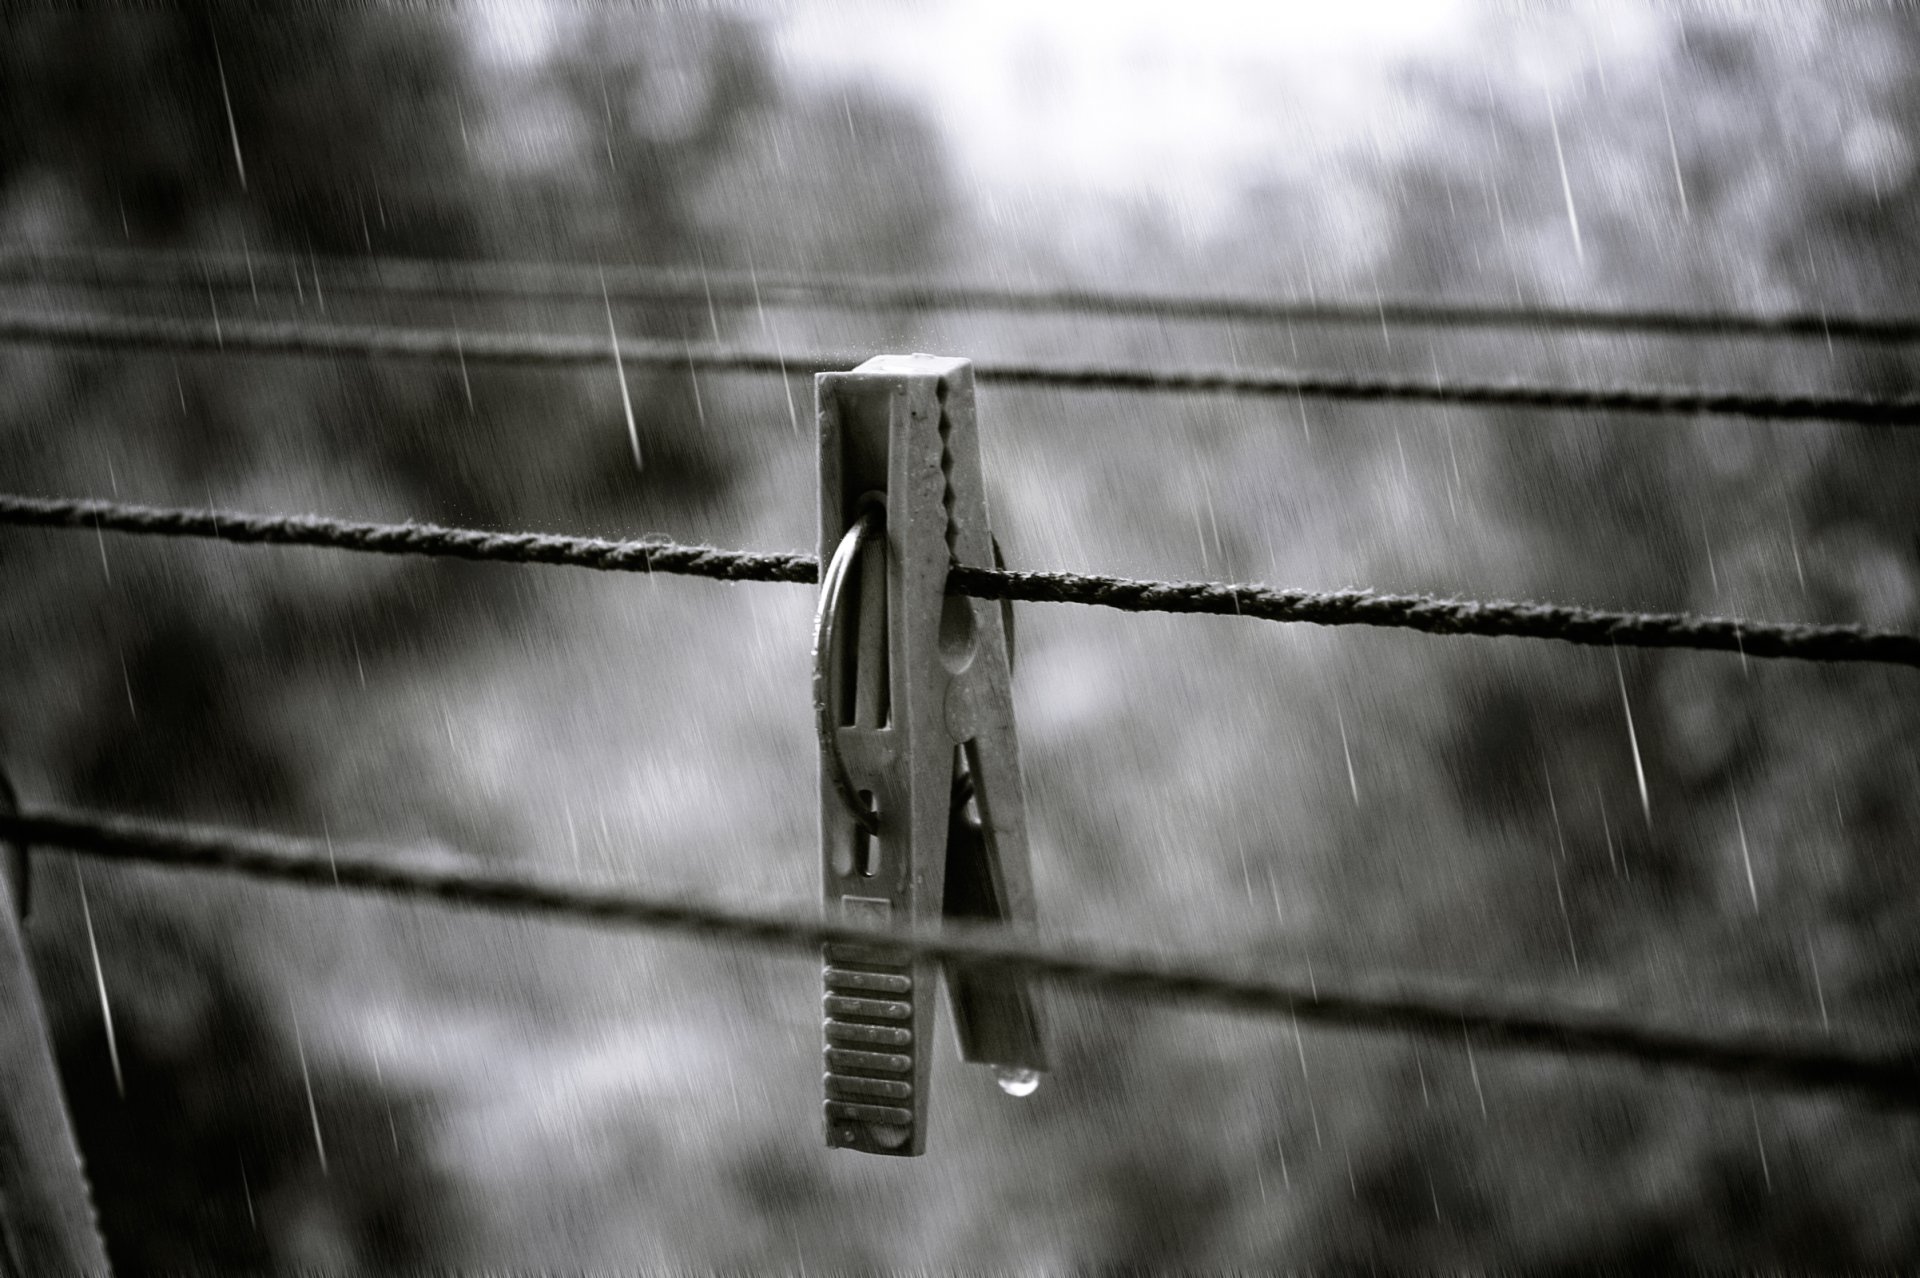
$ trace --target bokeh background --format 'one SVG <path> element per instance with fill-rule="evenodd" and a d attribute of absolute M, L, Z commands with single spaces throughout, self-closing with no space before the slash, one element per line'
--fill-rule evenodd
<path fill-rule="evenodd" d="M 310 272 L 257 293 L 7 286 L 7 307 L 596 333 L 600 306 L 403 299 L 324 291 L 330 260 L 398 256 L 680 266 L 1307 296 L 1911 312 L 1920 289 L 1920 33 L 1902 10 L 1622 6 L 947 3 L 729 9 L 487 5 L 264 18 L 249 11 L 10 16 L 0 50 L 0 239 L 9 244 L 303 255 Z M 124 1269 L 490 1265 L 809 1269 L 1110 1265 L 1897 1264 L 1920 1255 L 1920 1123 L 1853 1107 L 1626 1069 L 1172 1010 L 1065 991 L 1049 995 L 1056 1073 L 1024 1102 L 939 1048 L 930 1155 L 913 1162 L 828 1153 L 818 1138 L 818 970 L 806 960 L 45 856 L 30 941 L 112 1253 Z M 1538 644 L 1021 605 L 1018 698 L 1045 933 L 1112 938 L 1324 977 L 1405 972 L 1536 990 L 1674 1020 L 1904 1035 L 1920 1011 L 1920 687 L 1910 672 Z M 808 590 L 13 530 L 1 538 L 0 749 L 24 799 L 422 846 L 524 869 L 804 910 L 816 895 Z M 1859 427 L 987 389 L 978 399 L 995 520 L 1014 566 L 1504 597 L 1920 628 L 1920 516 L 1911 439 Z M 612 370 L 558 371 L 0 350 L 0 473 L 10 490 L 799 549 L 812 543 L 814 448 L 804 379 L 631 372 L 643 468 L 635 468 Z M 623 335 L 833 350 L 1908 393 L 1912 350 L 1847 344 L 702 306 L 617 307 Z M 81 874 L 121 1057 L 116 1085 L 81 905 Z M 1647 774 L 1641 802 L 1622 692 Z"/>

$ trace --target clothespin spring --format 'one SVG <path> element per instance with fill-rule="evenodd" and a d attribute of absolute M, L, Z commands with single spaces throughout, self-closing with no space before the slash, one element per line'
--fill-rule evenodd
<path fill-rule="evenodd" d="M 835 674 L 844 668 L 843 613 L 849 579 L 860 566 L 869 544 L 878 545 L 884 534 L 884 503 L 870 499 L 844 535 L 822 574 L 820 598 L 815 620 L 813 690 L 817 735 L 834 787 L 852 820 L 870 837 L 878 831 L 878 814 L 870 801 L 863 801 L 853 783 L 840 746 L 837 719 L 840 712 L 840 695 Z"/>

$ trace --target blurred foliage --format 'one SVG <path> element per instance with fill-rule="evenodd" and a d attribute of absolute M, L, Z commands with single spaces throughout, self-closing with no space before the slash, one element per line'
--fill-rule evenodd
<path fill-rule="evenodd" d="M 0 54 L 0 226 L 14 240 L 290 254 L 310 262 L 291 299 L 274 290 L 225 305 L 323 320 L 376 317 L 364 301 L 326 292 L 321 264 L 329 255 L 520 256 L 642 264 L 731 256 L 737 230 L 711 215 L 712 189 L 776 118 L 803 155 L 822 148 L 783 118 L 757 33 L 739 21 L 590 18 L 571 23 L 537 62 L 504 68 L 476 65 L 477 14 L 302 14 L 269 18 L 216 7 L 205 13 L 20 16 Z M 152 500 L 251 500 L 495 526 L 566 525 L 636 533 L 722 498 L 741 464 L 737 436 L 701 428 L 698 390 L 684 377 L 631 377 L 645 468 L 634 472 L 613 380 L 334 366 L 49 358 L 10 352 L 5 428 L 10 484 L 55 490 L 130 482 Z M 92 703 L 9 732 L 10 749 L 32 755 L 48 789 L 77 800 L 167 814 L 224 814 L 311 828 L 324 816 L 311 736 L 285 730 L 285 695 L 345 645 L 358 672 L 433 662 L 422 642 L 489 649 L 536 601 L 510 574 L 381 572 L 343 579 L 321 562 L 236 564 L 190 555 L 156 576 L 124 569 L 116 585 L 101 550 L 108 594 L 83 604 L 94 644 L 49 646 L 30 621 L 9 636 L 32 652 L 8 704 L 30 715 L 29 687 L 125 687 L 127 720 L 100 721 Z M 141 944 L 183 951 L 180 962 L 144 961 L 118 990 L 132 1090 L 123 1102 L 104 1092 L 84 983 L 69 989 L 61 1042 L 116 1261 L 129 1268 L 425 1262 L 458 1233 L 430 1166 L 372 1154 L 320 1178 L 287 1085 L 299 1077 L 263 966 L 244 950 L 223 955 L 195 941 L 214 920 L 204 900 L 130 906 Z M 494 813 L 428 784 L 415 798 L 433 835 L 482 849 L 501 846 Z M 52 607 L 69 586 L 57 549 L 13 543 L 0 551 L 27 607 Z M 350 1113 L 404 1102 L 352 1068 L 315 1079 L 347 1131 L 379 1134 Z M 813 222 L 839 238 L 895 235 L 888 198 L 869 198 L 866 218 L 836 208 Z M 700 336 L 707 316 L 622 311 L 627 335 Z M 74 971 L 72 918 L 48 928 L 49 968 Z M 236 1176 L 244 1165 L 260 1215 L 257 1228 L 239 1228 Z M 419 323 L 507 324 L 507 315 L 428 311 Z M 151 1052 L 153 1008 L 178 1021 L 165 1054 Z M 843 103 L 793 105 L 839 135 Z M 807 168 L 825 182 L 852 161 L 843 148 Z M 940 203 L 919 192 L 905 217 L 924 228 Z M 124 300 L 164 312 L 176 299 L 147 295 Z"/>
<path fill-rule="evenodd" d="M 114 1259 L 126 1269 L 598 1264 L 735 1267 L 1084 1266 L 1890 1265 L 1920 1250 L 1917 1125 L 1820 1101 L 1755 1098 L 1685 1080 L 1056 996 L 1056 1079 L 1019 1107 L 942 1059 L 932 1156 L 908 1167 L 829 1157 L 815 1146 L 816 990 L 806 964 L 486 922 L 88 867 L 127 1091 L 114 1089 L 77 897 L 46 873 L 33 937 Z M 1892 1034 L 1919 1021 L 1919 718 L 1907 673 L 1025 609 L 1019 694 L 1047 926 L 1319 973 L 1404 971 L 1536 988 L 1702 1022 L 1780 1021 Z M 324 258 L 363 252 L 997 277 L 1016 235 L 966 202 L 932 121 L 872 86 L 824 87 L 783 71 L 760 25 L 730 16 L 584 13 L 525 50 L 478 11 L 262 16 L 209 13 L 16 18 L 0 52 L 0 238 L 307 255 L 296 291 L 205 300 L 250 315 L 602 331 L 600 308 L 401 304 L 325 293 Z M 20 534 L 0 539 L 11 600 L 1 745 L 25 796 L 308 831 L 405 838 L 759 902 L 813 891 L 803 592 L 753 594 L 506 570 Z M 1908 440 L 1859 428 L 995 394 L 981 397 L 997 521 L 1014 563 L 1920 626 L 1920 530 Z M 1418 59 L 1403 77 L 1417 145 L 1248 182 L 1235 217 L 1188 258 L 1173 224 L 1127 208 L 1080 235 L 1130 246 L 1096 279 L 1335 293 L 1906 311 L 1920 268 L 1913 204 L 1920 38 L 1889 14 L 1666 19 L 1656 57 L 1589 68 L 1547 93 L 1502 63 L 1540 33 L 1488 23 L 1485 60 Z M 5 352 L 7 488 L 467 523 L 797 545 L 811 537 L 805 390 L 667 374 L 631 375 L 645 467 L 634 471 L 613 376 Z M 1415 332 L 1322 333 L 935 315 L 728 316 L 699 307 L 617 311 L 623 334 L 1211 363 L 1286 364 L 1550 380 L 1909 390 L 1904 349 Z M 201 297 L 139 293 L 116 306 L 204 315 Z M 54 290 L 24 300 L 90 309 L 101 299 Z"/>

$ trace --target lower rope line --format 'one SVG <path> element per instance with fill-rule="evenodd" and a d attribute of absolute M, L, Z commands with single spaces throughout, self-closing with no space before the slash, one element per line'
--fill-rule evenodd
<path fill-rule="evenodd" d="M 0 817 L 0 838 L 22 846 L 52 846 L 123 861 L 224 871 L 319 889 L 346 887 L 466 906 L 596 924 L 654 929 L 814 953 L 824 944 L 886 945 L 927 960 L 983 966 L 1124 995 L 1360 1029 L 1409 1033 L 1457 1042 L 1464 1030 L 1485 1046 L 1678 1068 L 1791 1090 L 1851 1092 L 1892 1109 L 1920 1109 L 1920 1044 L 1900 1048 L 1751 1031 L 1713 1033 L 1645 1025 L 1594 1009 L 1357 983 L 1347 989 L 1238 974 L 1166 956 L 1108 954 L 1043 944 L 1003 928 L 874 930 L 830 922 L 643 895 L 629 890 L 407 864 L 284 836 L 180 825 L 116 815 L 47 811 Z"/>
<path fill-rule="evenodd" d="M 1311 398 L 1355 402 L 1399 401 L 1466 407 L 1604 412 L 1673 417 L 1718 416 L 1762 420 L 1819 420 L 1888 427 L 1920 425 L 1920 397 L 1659 387 L 1571 387 L 1519 382 L 1478 383 L 1225 368 L 1158 369 L 1092 364 L 1042 364 L 976 360 L 975 377 L 982 384 L 1128 392 Z M 231 354 L 368 357 L 546 367 L 591 366 L 607 363 L 614 347 L 601 337 L 311 324 L 295 321 L 209 321 L 118 315 L 0 313 L 0 340 L 100 350 L 160 350 Z M 628 339 L 617 344 L 624 366 L 788 375 L 847 369 L 860 362 L 859 357 L 831 352 L 797 353 Z"/>
<path fill-rule="evenodd" d="M 1863 662 L 1920 667 L 1920 635 L 1843 625 L 1785 623 L 1681 614 L 1611 611 L 1524 602 L 1462 600 L 1356 591 L 1314 592 L 1248 584 L 1146 581 L 1078 573 L 1017 571 L 956 565 L 949 574 L 948 592 L 986 599 L 1082 604 L 1124 611 L 1219 615 L 1331 626 L 1358 625 L 1416 630 L 1427 634 L 1545 639 L 1584 645 L 1677 648 L 1741 653 L 1750 658 L 1788 658 L 1822 662 Z M 738 551 L 661 541 L 614 541 L 556 534 L 491 532 L 418 523 L 382 524 L 328 518 L 147 506 L 113 501 L 0 494 L 0 524 L 88 530 L 523 564 L 561 565 L 608 571 L 671 573 L 740 582 L 817 583 L 817 561 L 810 555 Z"/>

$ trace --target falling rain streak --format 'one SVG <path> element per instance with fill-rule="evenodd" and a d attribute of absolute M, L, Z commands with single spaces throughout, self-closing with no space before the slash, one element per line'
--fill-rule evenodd
<path fill-rule="evenodd" d="M 1546 100 L 1552 138 L 1567 215 L 1577 259 L 1584 264 L 1584 248 L 1579 220 L 1557 122 L 1557 115 L 1552 97 L 1549 92 Z"/>
<path fill-rule="evenodd" d="M 1559 910 L 1562 918 L 1572 967 L 1577 974 L 1580 966 L 1573 928 L 1566 901 L 1558 866 L 1556 864 L 1551 867 Z"/>
<path fill-rule="evenodd" d="M 385 1083 L 380 1053 L 376 1047 L 371 1053 L 371 1058 L 374 1069 L 376 1085 L 382 1098 L 393 1151 L 396 1156 L 401 1155 L 401 1147 L 390 1092 Z"/>
<path fill-rule="evenodd" d="M 1324 1144 L 1302 1038 L 1297 1017 L 1291 1019 L 1293 1035 L 1302 1076 L 1303 1090 L 1306 1097 L 1315 1138 L 1316 1148 L 1324 1148 Z"/>
<path fill-rule="evenodd" d="M 616 374 L 632 457 L 636 470 L 644 470 L 644 463 L 629 389 L 625 374 L 623 358 L 612 312 L 603 269 L 600 280 L 611 351 L 616 370 Z"/>
<path fill-rule="evenodd" d="M 81 865 L 76 857 L 73 861 L 75 877 L 103 1020 L 106 1041 L 117 1094 L 124 1100 L 126 1093 L 114 1022 Z"/>
<path fill-rule="evenodd" d="M 1357 809 L 1360 805 L 1357 784 L 1357 779 L 1347 733 L 1344 722 L 1344 715 L 1340 704 L 1336 701 L 1336 715 L 1352 800 Z"/>
<path fill-rule="evenodd" d="M 1551 779 L 1551 775 L 1544 760 L 1542 764 L 1543 777 L 1549 802 L 1551 819 L 1554 830 L 1559 861 L 1566 862 L 1568 854 L 1559 810 Z"/>
<path fill-rule="evenodd" d="M 119 662 L 123 678 L 123 684 L 129 708 L 130 721 L 138 723 L 138 711 L 136 706 L 128 668 L 126 664 L 124 653 L 119 655 Z"/>
<path fill-rule="evenodd" d="M 1596 784 L 1596 793 L 1602 825 L 1605 844 L 1610 868 L 1616 877 L 1620 876 L 1621 868 L 1614 840 L 1611 831 L 1610 820 L 1607 813 L 1604 794 Z"/>
<path fill-rule="evenodd" d="M 1765 1187 L 1769 1195 L 1774 1190 L 1764 1140 L 1762 1134 L 1757 1109 L 1757 1104 L 1750 1088 L 1747 1095 L 1756 1148 Z"/>
<path fill-rule="evenodd" d="M 1674 180 L 1679 199 L 1683 220 L 1691 221 L 1691 211 L 1674 134 L 1669 106 L 1664 84 L 1662 84 L 1659 93 L 1662 116 L 1668 143 Z"/>
<path fill-rule="evenodd" d="M 1471 1041 L 1470 1033 L 1463 1023 L 1462 1035 L 1467 1061 L 1483 1121 L 1489 1117 L 1488 1108 Z"/>
<path fill-rule="evenodd" d="M 224 69 L 224 62 L 220 52 L 218 37 L 215 33 L 211 39 L 216 61 L 216 67 L 237 175 L 242 191 L 247 189 L 246 171 L 228 84 Z"/>
<path fill-rule="evenodd" d="M 259 295 L 249 243 L 243 232 L 240 239 L 251 298 L 253 304 L 257 309 L 259 305 Z"/>
<path fill-rule="evenodd" d="M 1810 974 L 1823 1030 L 1831 1032 L 1831 1025 L 1816 953 L 1811 935 L 1806 938 L 1805 946 Z"/>
<path fill-rule="evenodd" d="M 464 354 L 463 337 L 457 325 L 454 329 L 455 345 L 468 416 L 473 415 L 475 407 L 473 393 L 468 368 Z M 629 426 L 631 432 L 631 413 L 629 408 Z M 624 376 L 622 376 L 623 396 L 624 394 Z M 636 444 L 636 463 L 637 461 L 637 442 Z M 617 357 L 617 339 L 616 341 L 616 359 Z"/>
<path fill-rule="evenodd" d="M 251 1191 L 250 1182 L 243 1158 L 239 1162 L 239 1171 L 244 1200 L 248 1216 L 250 1228 L 258 1229 L 258 1223 Z"/>
<path fill-rule="evenodd" d="M 1651 830 L 1650 800 L 1647 781 L 1618 651 L 1617 647 L 1612 650 L 1634 765 L 1639 797 L 1647 827 Z"/>
<path fill-rule="evenodd" d="M 329 1175 L 328 1160 L 308 1064 L 304 1049 L 304 1041 L 297 1008 L 290 1005 L 297 1057 L 301 1073 L 320 1169 L 323 1175 Z"/>
<path fill-rule="evenodd" d="M 1740 806 L 1737 796 L 1733 800 L 1733 811 L 1735 818 L 1739 845 L 1752 907 L 1755 914 L 1760 913 L 1754 871 Z"/>

